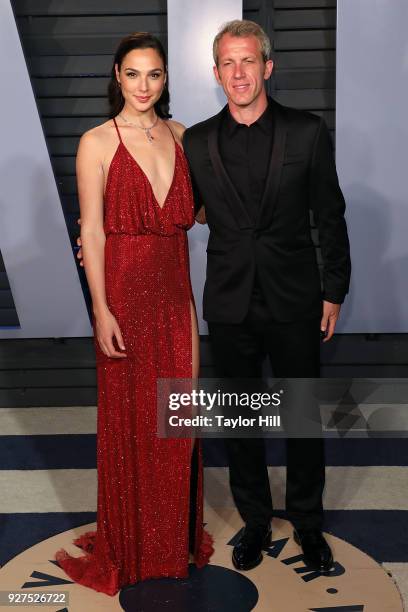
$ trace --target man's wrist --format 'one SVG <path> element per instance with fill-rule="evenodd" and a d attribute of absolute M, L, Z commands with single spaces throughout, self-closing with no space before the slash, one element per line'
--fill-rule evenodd
<path fill-rule="evenodd" d="M 344 296 L 329 294 L 324 294 L 323 297 L 323 301 L 329 302 L 333 304 L 341 305 L 344 301 Z"/>

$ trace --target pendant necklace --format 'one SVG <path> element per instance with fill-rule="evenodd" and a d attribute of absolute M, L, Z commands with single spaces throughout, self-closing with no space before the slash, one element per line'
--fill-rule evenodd
<path fill-rule="evenodd" d="M 124 118 L 124 116 L 120 113 L 118 113 L 118 115 L 123 121 L 129 125 L 136 127 L 144 131 L 148 140 L 149 144 L 153 144 L 154 138 L 151 134 L 151 130 L 155 127 L 158 121 L 159 117 L 157 115 L 154 123 L 150 126 L 145 128 Z"/>

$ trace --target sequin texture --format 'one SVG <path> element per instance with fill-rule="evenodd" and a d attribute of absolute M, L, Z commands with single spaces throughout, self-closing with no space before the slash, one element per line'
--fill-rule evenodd
<path fill-rule="evenodd" d="M 105 195 L 105 280 L 108 305 L 118 322 L 124 339 L 127 357 L 120 360 L 105 357 L 95 340 L 98 393 L 97 448 L 98 493 L 97 500 L 97 530 L 83 535 L 73 542 L 84 554 L 75 557 L 62 550 L 56 552 L 55 559 L 68 576 L 76 582 L 109 595 L 115 595 L 121 587 L 149 578 L 172 577 L 184 578 L 188 576 L 191 451 L 191 439 L 161 439 L 156 436 L 156 378 L 190 378 L 192 374 L 192 342 L 190 302 L 193 298 L 189 273 L 187 231 L 194 223 L 192 191 L 186 159 L 180 146 L 175 144 L 175 165 L 173 181 L 163 207 L 158 204 L 148 179 L 120 140 L 110 166 Z M 194 561 L 198 567 L 205 565 L 213 551 L 211 537 L 203 528 L 202 458 L 200 441 L 196 440 L 198 464 L 197 490 L 191 493 L 195 496 L 196 512 Z"/>

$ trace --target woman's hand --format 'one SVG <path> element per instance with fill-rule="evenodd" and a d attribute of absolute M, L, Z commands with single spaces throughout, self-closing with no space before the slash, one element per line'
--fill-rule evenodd
<path fill-rule="evenodd" d="M 102 313 L 95 314 L 96 330 L 96 334 L 99 345 L 103 353 L 107 356 L 113 358 L 122 358 L 128 356 L 124 353 L 118 352 L 115 348 L 113 342 L 113 338 L 115 338 L 118 345 L 121 350 L 125 350 L 125 347 L 120 329 L 115 317 L 114 317 L 107 307 Z"/>

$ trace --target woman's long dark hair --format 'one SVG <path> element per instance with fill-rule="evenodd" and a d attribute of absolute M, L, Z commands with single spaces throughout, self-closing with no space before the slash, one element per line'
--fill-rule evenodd
<path fill-rule="evenodd" d="M 132 50 L 150 48 L 155 49 L 162 60 L 166 73 L 167 67 L 166 55 L 162 45 L 158 38 L 147 32 L 137 32 L 122 39 L 115 53 L 113 66 L 111 73 L 111 79 L 108 86 L 108 96 L 110 108 L 109 117 L 114 119 L 123 108 L 125 101 L 116 77 L 115 66 L 117 64 L 119 71 L 125 56 Z M 171 117 L 169 110 L 170 97 L 168 87 L 168 79 L 167 79 L 161 96 L 154 106 L 157 115 L 161 118 L 167 119 Z"/>

